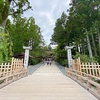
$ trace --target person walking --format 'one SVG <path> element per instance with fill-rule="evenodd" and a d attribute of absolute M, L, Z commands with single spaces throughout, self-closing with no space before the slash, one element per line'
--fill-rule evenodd
<path fill-rule="evenodd" d="M 51 66 L 51 59 L 49 62 Z"/>
<path fill-rule="evenodd" d="M 49 59 L 47 57 L 46 63 L 47 61 L 47 66 L 49 63 Z"/>
<path fill-rule="evenodd" d="M 43 59 L 42 57 L 42 65 L 44 65 L 45 61 L 44 57 Z"/>

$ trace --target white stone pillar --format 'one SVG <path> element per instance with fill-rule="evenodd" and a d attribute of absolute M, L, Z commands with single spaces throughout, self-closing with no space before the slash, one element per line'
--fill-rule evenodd
<path fill-rule="evenodd" d="M 72 46 L 66 46 L 65 48 L 67 51 L 67 53 L 68 65 L 69 68 L 72 67 L 72 58 L 71 49 L 74 47 Z"/>
<path fill-rule="evenodd" d="M 27 46 L 23 46 L 24 50 L 25 49 L 24 62 L 24 68 L 27 69 L 28 67 L 29 55 L 29 50 L 31 50 L 33 48 L 30 46 L 25 47 Z"/>

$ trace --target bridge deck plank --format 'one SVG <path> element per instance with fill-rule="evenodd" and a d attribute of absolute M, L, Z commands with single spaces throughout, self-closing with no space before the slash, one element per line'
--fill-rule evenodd
<path fill-rule="evenodd" d="M 61 72 L 55 64 L 49 65 L 47 67 L 46 63 L 45 65 L 38 68 L 33 74 L 19 80 L 14 82 L 7 86 L 1 89 L 0 90 L 0 100 L 98 100 L 98 99 L 77 83 L 64 75 Z"/>

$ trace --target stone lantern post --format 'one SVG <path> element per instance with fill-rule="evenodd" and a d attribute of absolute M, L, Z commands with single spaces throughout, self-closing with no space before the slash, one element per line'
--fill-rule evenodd
<path fill-rule="evenodd" d="M 32 40 L 30 40 L 28 46 L 23 46 L 23 49 L 25 49 L 24 62 L 24 68 L 27 69 L 28 67 L 29 55 L 29 51 L 32 50 Z"/>
<path fill-rule="evenodd" d="M 72 66 L 72 58 L 71 49 L 74 47 L 72 46 L 67 46 L 66 45 L 65 50 L 67 50 L 67 55 L 68 63 L 68 67 L 71 68 Z"/>

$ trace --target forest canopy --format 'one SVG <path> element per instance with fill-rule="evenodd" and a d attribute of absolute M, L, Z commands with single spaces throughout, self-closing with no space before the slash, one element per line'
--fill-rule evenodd
<path fill-rule="evenodd" d="M 56 52 L 56 54 L 58 61 L 61 61 L 60 57 L 66 59 L 67 55 L 65 51 L 64 52 L 64 47 L 67 46 L 74 46 L 74 48 L 72 50 L 73 58 L 75 58 L 75 55 L 78 53 L 80 53 L 80 56 L 85 55 L 86 55 L 91 59 L 90 61 L 96 60 L 100 62 L 100 29 L 100 1 L 98 0 L 71 0 L 70 4 L 70 8 L 68 9 L 67 10 L 67 15 L 64 11 L 61 16 L 61 17 L 57 19 L 55 24 L 53 36 L 52 34 L 52 40 L 56 42 L 58 45 Z"/>
<path fill-rule="evenodd" d="M 43 48 L 45 43 L 43 37 L 41 33 L 41 30 L 39 26 L 37 24 L 36 26 L 35 20 L 34 18 L 30 16 L 29 18 L 24 17 L 24 12 L 30 9 L 32 9 L 31 5 L 30 7 L 30 2 L 27 0 L 0 0 L 0 8 L 1 6 L 0 13 L 0 25 L 2 28 L 3 29 L 1 33 L 0 34 L 0 39 L 1 37 L 0 44 L 0 63 L 5 61 L 9 61 L 12 56 L 17 54 L 21 52 L 24 52 L 23 45 L 28 46 L 28 43 L 31 39 L 34 43 L 32 44 L 33 48 L 30 53 L 31 57 L 32 55 L 34 59 L 31 59 L 31 62 L 35 64 L 36 63 L 37 63 L 41 60 L 41 56 L 44 52 L 44 48 Z M 10 20 L 9 18 L 10 15 Z"/>

